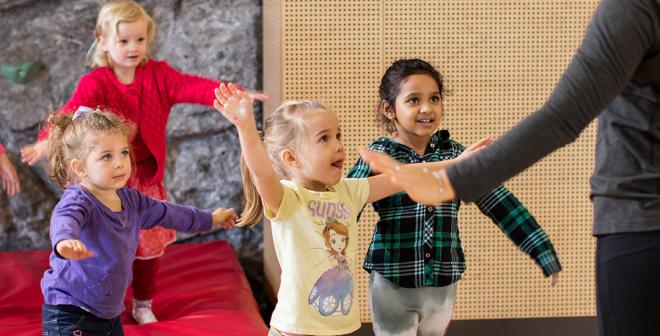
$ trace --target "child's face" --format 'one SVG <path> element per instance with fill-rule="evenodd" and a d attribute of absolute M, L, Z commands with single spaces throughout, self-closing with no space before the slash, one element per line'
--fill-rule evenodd
<path fill-rule="evenodd" d="M 148 24 L 146 20 L 139 20 L 134 22 L 120 22 L 117 27 L 117 31 L 109 32 L 102 42 L 102 47 L 104 51 L 108 53 L 109 57 L 112 61 L 113 67 L 128 69 L 137 67 L 144 58 L 147 51 L 147 40 Z"/>
<path fill-rule="evenodd" d="M 323 111 L 313 110 L 304 112 L 305 124 L 306 128 L 295 154 L 296 158 L 296 165 L 290 170 L 294 181 L 308 189 L 322 191 L 327 190 L 327 186 L 337 184 L 343 175 L 343 167 L 345 156 L 339 125 L 339 121 L 335 113 L 331 111 Z"/>
<path fill-rule="evenodd" d="M 102 134 L 97 138 L 96 144 L 91 149 L 81 168 L 82 170 L 79 174 L 82 185 L 95 194 L 110 191 L 114 191 L 125 186 L 131 174 L 131 161 L 129 155 L 129 146 L 127 138 L 124 134 L 116 133 Z"/>
<path fill-rule="evenodd" d="M 443 111 L 442 97 L 438 86 L 434 79 L 430 76 L 425 74 L 410 75 L 400 84 L 398 96 L 396 98 L 394 109 L 389 108 L 387 112 L 390 119 L 395 118 L 395 123 L 398 134 L 397 138 L 405 144 L 407 142 L 417 142 L 417 140 L 428 140 L 439 126 Z"/>

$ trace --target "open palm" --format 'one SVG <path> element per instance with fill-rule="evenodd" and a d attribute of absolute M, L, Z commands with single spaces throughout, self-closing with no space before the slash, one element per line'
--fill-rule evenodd
<path fill-rule="evenodd" d="M 455 196 L 454 190 L 444 174 L 444 169 L 433 171 L 422 166 L 401 164 L 386 154 L 367 150 L 361 150 L 361 157 L 374 171 L 389 175 L 393 183 L 399 186 L 416 202 L 430 205 L 434 205 L 453 200 Z"/>
<path fill-rule="evenodd" d="M 214 90 L 215 95 L 214 106 L 220 113 L 239 129 L 243 129 L 256 125 L 252 105 L 252 100 L 247 92 L 240 91 L 231 83 L 226 85 L 222 84 Z"/>

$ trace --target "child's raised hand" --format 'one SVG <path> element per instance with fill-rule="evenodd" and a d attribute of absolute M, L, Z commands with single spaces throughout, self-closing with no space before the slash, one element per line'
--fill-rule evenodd
<path fill-rule="evenodd" d="M 56 251 L 64 258 L 70 260 L 80 260 L 88 258 L 93 256 L 93 253 L 87 249 L 86 245 L 82 241 L 75 239 L 69 239 L 67 240 L 63 240 L 57 243 L 56 247 Z"/>
<path fill-rule="evenodd" d="M 39 161 L 47 157 L 48 145 L 48 140 L 44 140 L 25 147 L 21 149 L 21 159 L 23 163 L 26 163 L 31 166 L 35 164 Z"/>
<path fill-rule="evenodd" d="M 216 98 L 214 101 L 214 107 L 239 129 L 243 129 L 247 127 L 254 126 L 256 129 L 256 124 L 253 113 L 252 104 L 252 100 L 246 92 L 238 90 L 232 83 L 226 84 L 223 83 L 217 88 L 214 91 Z"/>
<path fill-rule="evenodd" d="M 236 222 L 239 218 L 235 212 L 233 208 L 226 209 L 222 208 L 219 208 L 212 212 L 213 224 L 219 226 L 224 229 L 229 229 L 235 227 Z"/>
<path fill-rule="evenodd" d="M 238 89 L 236 90 L 243 92 L 243 91 L 247 93 L 249 98 L 253 101 L 257 100 L 258 101 L 264 102 L 269 100 L 269 96 L 266 94 L 262 92 L 256 91 L 249 91 L 244 88 L 240 86 L 234 86 Z M 220 83 L 220 86 L 229 84 L 227 83 Z"/>
<path fill-rule="evenodd" d="M 492 137 L 485 137 L 477 142 L 468 147 L 468 148 L 457 157 L 458 160 L 462 160 L 469 157 L 483 149 L 487 147 L 494 141 Z"/>
<path fill-rule="evenodd" d="M 254 101 L 255 100 L 259 101 L 264 102 L 269 100 L 269 96 L 266 94 L 262 92 L 252 91 L 246 91 L 250 99 Z"/>

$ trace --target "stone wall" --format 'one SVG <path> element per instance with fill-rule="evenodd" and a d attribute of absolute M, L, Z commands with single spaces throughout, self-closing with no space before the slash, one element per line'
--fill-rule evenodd
<path fill-rule="evenodd" d="M 81 76 L 89 70 L 85 65 L 86 54 L 93 41 L 91 34 L 102 1 L 87 0 L 45 1 L 23 0 L 0 0 L 0 64 L 17 64 L 29 61 L 37 61 L 44 65 L 32 81 L 22 86 L 0 78 L 0 138 L 17 170 L 23 188 L 18 195 L 10 199 L 0 195 L 0 251 L 40 249 L 49 248 L 48 228 L 50 213 L 62 191 L 47 179 L 44 164 L 30 168 L 20 163 L 19 150 L 34 141 L 41 123 L 51 109 L 65 103 L 71 95 Z M 238 83 L 247 88 L 258 90 L 261 86 L 261 2 L 257 0 L 146 0 L 141 2 L 157 23 L 156 38 L 150 50 L 151 58 L 164 59 L 180 71 Z M 204 208 L 233 207 L 239 212 L 241 206 L 242 192 L 239 164 L 239 144 L 233 127 L 211 108 L 187 105 L 173 108 L 168 127 L 168 154 L 166 185 L 172 201 Z M 262 228 L 258 226 L 252 229 L 237 229 L 198 236 L 179 234 L 180 241 L 228 240 L 234 247 L 252 284 L 259 302 L 265 302 L 262 290 Z"/>

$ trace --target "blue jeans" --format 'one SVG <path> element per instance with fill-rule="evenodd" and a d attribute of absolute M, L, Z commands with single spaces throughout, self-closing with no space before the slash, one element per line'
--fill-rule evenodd
<path fill-rule="evenodd" d="M 42 330 L 44 336 L 85 336 L 89 335 L 100 336 L 123 336 L 124 334 L 122 325 L 119 316 L 112 319 L 102 319 L 76 306 L 70 305 L 54 305 L 44 304 L 42 307 Z"/>

